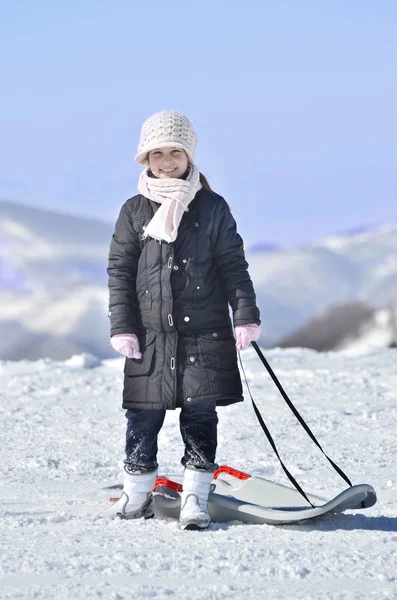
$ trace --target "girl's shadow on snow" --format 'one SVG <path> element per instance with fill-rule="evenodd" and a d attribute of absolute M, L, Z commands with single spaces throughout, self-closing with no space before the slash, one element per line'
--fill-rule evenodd
<path fill-rule="evenodd" d="M 343 530 L 347 531 L 358 530 L 378 531 L 389 532 L 397 532 L 397 517 L 389 517 L 383 516 L 371 517 L 359 514 L 350 515 L 348 514 L 336 514 L 332 515 L 325 515 L 298 525 L 285 525 L 289 530 L 311 531 L 315 530 L 322 531 L 332 531 Z"/>

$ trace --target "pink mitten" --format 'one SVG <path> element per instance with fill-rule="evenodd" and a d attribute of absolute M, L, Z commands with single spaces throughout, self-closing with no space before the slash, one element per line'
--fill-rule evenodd
<path fill-rule="evenodd" d="M 112 346 L 116 351 L 125 356 L 129 358 L 139 359 L 143 357 L 139 349 L 139 342 L 137 336 L 134 334 L 117 334 L 112 336 L 110 341 Z"/>
<path fill-rule="evenodd" d="M 260 336 L 260 326 L 256 324 L 249 324 L 235 327 L 236 341 L 236 349 L 239 350 L 246 349 L 250 342 L 258 340 Z"/>

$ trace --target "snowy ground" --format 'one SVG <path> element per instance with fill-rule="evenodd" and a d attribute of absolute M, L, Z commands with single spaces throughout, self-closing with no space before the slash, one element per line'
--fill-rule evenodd
<path fill-rule="evenodd" d="M 0 362 L 0 414 L 2 465 L 0 489 L 0 598 L 113 599 L 149 598 L 212 599 L 318 599 L 397 598 L 397 410 L 397 349 L 320 354 L 307 350 L 272 350 L 266 354 L 290 396 L 330 456 L 357 483 L 372 483 L 378 494 L 378 502 L 372 509 L 327 517 L 297 526 L 244 525 L 238 522 L 211 525 L 207 532 L 180 532 L 175 521 L 93 522 L 93 517 L 107 504 L 110 494 L 100 488 L 120 481 L 124 442 L 124 412 L 120 407 L 123 359 L 100 361 L 84 354 L 64 362 Z M 347 487 L 296 422 L 251 348 L 241 354 L 255 399 L 289 468 L 306 490 L 330 497 Z M 218 462 L 284 483 L 288 483 L 259 425 L 247 394 L 245 403 L 220 410 Z M 179 462 L 182 451 L 176 413 L 169 413 L 159 439 L 159 460 L 163 474 L 181 472 Z"/>

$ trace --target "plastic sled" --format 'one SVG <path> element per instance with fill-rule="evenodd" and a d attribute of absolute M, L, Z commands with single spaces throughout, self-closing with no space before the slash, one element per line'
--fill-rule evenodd
<path fill-rule="evenodd" d="M 338 513 L 348 510 L 359 510 L 373 506 L 377 501 L 375 489 L 369 484 L 353 485 L 329 500 L 313 494 L 306 494 L 314 507 L 310 506 L 296 489 L 261 478 L 247 474 L 227 466 L 222 466 L 215 472 L 208 501 L 209 513 L 213 522 L 240 521 L 246 523 L 279 525 L 300 523 L 330 513 Z M 155 516 L 159 518 L 169 518 L 178 519 L 180 511 L 180 494 L 182 487 L 183 476 L 174 475 L 158 478 L 154 489 L 155 505 Z M 232 483 L 220 477 L 223 473 L 232 477 Z M 123 488 L 118 485 L 107 489 Z M 112 502 L 119 498 L 111 498 Z"/>

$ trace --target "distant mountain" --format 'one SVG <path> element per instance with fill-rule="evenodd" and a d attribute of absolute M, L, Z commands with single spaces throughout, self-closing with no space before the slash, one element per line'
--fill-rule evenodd
<path fill-rule="evenodd" d="M 109 343 L 109 320 L 107 314 L 107 290 L 105 286 L 87 286 L 72 286 L 68 291 L 58 295 L 40 292 L 26 292 L 22 293 L 8 292 L 0 292 L 0 360 L 18 360 L 25 359 L 34 360 L 47 357 L 57 360 L 64 360 L 75 354 L 90 353 L 100 358 L 116 356 Z"/>
<path fill-rule="evenodd" d="M 397 348 L 397 303 L 393 304 L 391 303 L 388 307 L 376 310 L 369 319 L 364 320 L 356 332 L 347 332 L 343 339 L 335 346 L 334 350 L 350 350 L 359 351 L 367 349 L 368 347 L 375 348 L 381 348 L 390 347 Z"/>
<path fill-rule="evenodd" d="M 283 248 L 278 244 L 270 242 L 259 242 L 252 245 L 247 249 L 248 253 L 265 252 L 270 252 L 279 251 Z"/>
<path fill-rule="evenodd" d="M 341 305 L 356 301 L 364 302 L 376 308 L 384 307 L 397 298 L 397 222 L 352 236 L 330 237 L 314 244 L 299 248 L 282 250 L 270 254 L 266 252 L 251 254 L 247 257 L 250 267 L 250 272 L 254 282 L 262 319 L 262 344 L 269 346 L 276 344 L 282 339 L 304 326 L 313 318 L 332 305 Z"/>
<path fill-rule="evenodd" d="M 4 201 L 0 201 L 0 359 L 17 360 L 24 358 L 34 360 L 46 356 L 60 361 L 74 354 L 89 352 L 102 358 L 116 356 L 109 343 L 109 325 L 107 313 L 107 255 L 114 226 L 99 221 L 72 216 Z"/>
<path fill-rule="evenodd" d="M 377 224 L 379 225 L 370 224 L 372 225 L 366 224 L 368 225 L 360 225 L 340 231 L 336 233 L 333 237 L 342 237 L 353 236 L 364 233 L 367 233 L 376 229 L 381 225 Z"/>
<path fill-rule="evenodd" d="M 269 241 L 261 241 L 259 242 L 255 242 L 246 249 L 247 253 L 253 254 L 260 252 L 269 252 L 284 251 L 288 248 L 291 249 L 290 245 L 283 245 Z M 375 225 L 360 225 L 341 231 L 331 237 L 343 238 L 350 237 L 373 231 L 377 228 Z M 312 247 L 314 242 L 309 243 L 293 244 L 293 249 L 303 249 L 307 246 Z"/>
<path fill-rule="evenodd" d="M 304 326 L 278 342 L 277 346 L 282 348 L 297 347 L 305 347 L 320 351 L 355 349 L 370 345 L 374 347 L 391 347 L 397 343 L 397 303 L 382 309 L 376 309 L 361 302 L 352 302 L 343 305 L 331 306 L 312 319 Z"/>
<path fill-rule="evenodd" d="M 58 292 L 75 285 L 106 284 L 106 257 L 114 226 L 96 220 L 77 217 L 0 200 L 0 289 L 11 291 L 37 291 Z"/>

